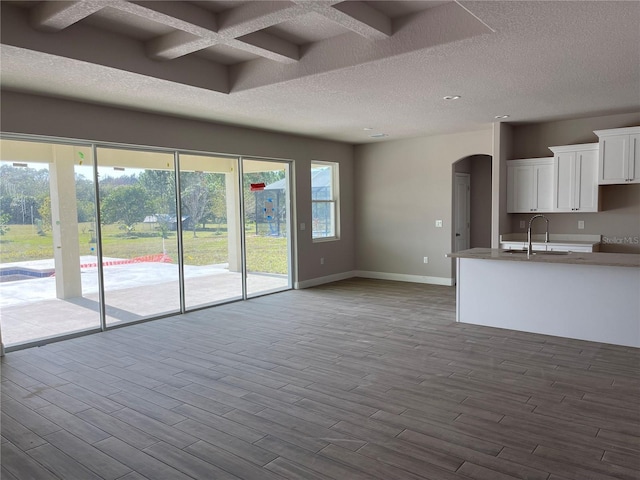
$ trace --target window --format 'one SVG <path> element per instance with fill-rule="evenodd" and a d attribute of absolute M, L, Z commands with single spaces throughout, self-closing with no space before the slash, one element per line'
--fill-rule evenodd
<path fill-rule="evenodd" d="M 326 240 L 334 240 L 339 238 L 338 225 L 339 225 L 338 216 L 338 164 L 330 162 L 312 162 L 311 167 L 312 213 L 312 238 L 317 241 Z"/>

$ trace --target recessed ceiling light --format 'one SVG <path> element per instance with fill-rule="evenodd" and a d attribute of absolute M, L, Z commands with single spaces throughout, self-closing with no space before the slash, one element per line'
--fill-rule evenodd
<path fill-rule="evenodd" d="M 461 96 L 459 95 L 448 95 L 443 97 L 444 100 L 456 100 L 461 98 Z"/>
<path fill-rule="evenodd" d="M 365 131 L 371 131 L 374 129 L 370 127 L 366 127 L 362 129 Z"/>
<path fill-rule="evenodd" d="M 493 118 L 497 119 L 504 119 L 509 118 L 509 115 L 498 115 Z"/>
<path fill-rule="evenodd" d="M 374 138 L 380 138 L 387 137 L 388 135 L 384 133 L 377 133 L 369 135 L 369 137 Z"/>

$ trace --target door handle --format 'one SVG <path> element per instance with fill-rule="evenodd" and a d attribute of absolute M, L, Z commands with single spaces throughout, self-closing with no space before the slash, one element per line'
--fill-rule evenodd
<path fill-rule="evenodd" d="M 456 233 L 455 236 L 458 237 L 462 235 L 460 233 Z"/>

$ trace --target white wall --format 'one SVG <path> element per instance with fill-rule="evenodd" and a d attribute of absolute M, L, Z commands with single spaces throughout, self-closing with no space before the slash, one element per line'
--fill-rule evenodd
<path fill-rule="evenodd" d="M 355 208 L 356 230 L 356 267 L 363 275 L 384 278 L 450 284 L 453 273 L 451 260 L 444 257 L 452 249 L 452 189 L 453 163 L 465 157 L 478 154 L 492 155 L 493 134 L 491 129 L 478 131 L 418 138 L 355 146 Z M 435 228 L 435 220 L 443 220 L 443 228 Z M 429 264 L 422 263 L 425 256 L 429 258 Z"/>
<path fill-rule="evenodd" d="M 172 148 L 226 154 L 280 158 L 294 161 L 296 195 L 294 208 L 298 224 L 311 225 L 310 166 L 312 159 L 339 162 L 341 203 L 341 240 L 333 242 L 312 243 L 310 228 L 297 232 L 298 282 L 308 282 L 317 278 L 351 272 L 355 269 L 354 246 L 353 146 L 346 144 L 302 137 L 132 111 L 52 98 L 2 91 L 2 97 L 0 125 L 2 132 L 40 135 L 87 140 Z M 320 256 L 325 258 L 325 265 L 320 265 Z"/>

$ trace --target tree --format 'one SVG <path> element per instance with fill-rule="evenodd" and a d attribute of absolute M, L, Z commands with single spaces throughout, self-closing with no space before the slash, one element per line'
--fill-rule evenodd
<path fill-rule="evenodd" d="M 0 214 L 0 236 L 5 235 L 10 229 L 9 225 L 8 224 L 10 217 L 8 214 Z"/>
<path fill-rule="evenodd" d="M 128 232 L 133 231 L 136 223 L 143 221 L 148 212 L 149 203 L 148 196 L 144 188 L 138 185 L 117 186 L 103 199 L 101 207 L 102 221 L 105 223 L 122 223 L 122 227 Z"/>
<path fill-rule="evenodd" d="M 9 195 L 14 196 L 18 194 L 27 196 L 38 197 L 44 192 L 48 192 L 49 188 L 49 175 L 48 168 L 36 169 L 32 168 L 16 167 L 4 163 L 0 168 L 0 195 Z"/>
<path fill-rule="evenodd" d="M 193 237 L 197 237 L 196 230 L 197 226 L 202 218 L 208 213 L 210 200 L 207 186 L 202 182 L 193 183 L 185 188 L 182 193 L 182 203 L 184 211 L 188 214 L 192 223 Z"/>
<path fill-rule="evenodd" d="M 146 190 L 155 213 L 175 215 L 175 175 L 173 171 L 151 170 L 146 170 L 139 175 L 139 184 Z"/>
<path fill-rule="evenodd" d="M 0 196 L 0 215 L 7 215 L 7 223 L 11 223 L 11 206 L 13 202 L 13 198 L 10 194 L 5 194 Z"/>
<path fill-rule="evenodd" d="M 4 163 L 0 168 L 0 213 L 10 215 L 6 223 L 15 224 L 35 224 L 37 213 L 41 205 L 42 198 L 49 195 L 49 173 L 48 168 L 37 169 L 33 168 L 17 167 Z"/>
<path fill-rule="evenodd" d="M 217 223 L 219 229 L 220 224 L 226 220 L 227 212 L 226 183 L 225 174 L 217 173 L 210 173 L 207 177 L 207 182 L 209 191 L 210 205 L 208 215 L 216 225 Z"/>
<path fill-rule="evenodd" d="M 156 227 L 159 231 L 162 238 L 168 238 L 168 234 L 172 227 L 173 221 L 176 217 L 175 186 L 175 175 L 173 171 L 151 170 L 145 170 L 139 176 L 139 184 L 144 188 L 148 195 L 149 201 L 149 206 L 156 218 Z"/>
<path fill-rule="evenodd" d="M 92 222 L 95 220 L 95 205 L 93 202 L 85 201 L 77 201 L 77 215 L 79 223 Z"/>
<path fill-rule="evenodd" d="M 44 233 L 52 228 L 52 221 L 51 202 L 49 196 L 45 196 L 42 200 L 38 212 L 40 218 L 35 222 L 38 228 L 38 234 L 44 235 Z"/>

